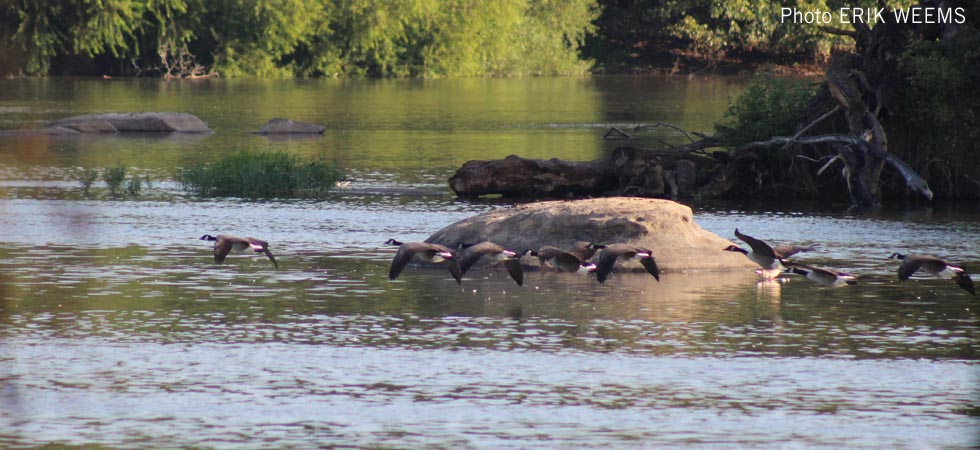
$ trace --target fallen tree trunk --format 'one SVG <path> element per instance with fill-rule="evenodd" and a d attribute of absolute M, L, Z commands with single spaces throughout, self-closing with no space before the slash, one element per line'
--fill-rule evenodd
<path fill-rule="evenodd" d="M 500 160 L 467 161 L 449 180 L 449 185 L 458 196 L 471 198 L 487 195 L 522 198 L 567 198 L 626 195 L 630 196 L 682 198 L 696 195 L 698 187 L 708 181 L 714 172 L 722 166 L 722 161 L 696 152 L 719 144 L 712 140 L 703 140 L 684 146 L 662 151 L 655 151 L 631 147 L 619 147 L 608 157 L 591 161 L 535 160 L 512 155 Z"/>
<path fill-rule="evenodd" d="M 501 160 L 487 161 L 468 161 L 449 180 L 450 187 L 459 197 L 477 197 L 482 195 L 497 194 L 508 197 L 541 198 L 580 197 L 595 196 L 616 186 L 616 176 L 608 160 L 602 159 L 591 161 L 577 162 L 565 161 L 555 158 L 547 160 L 533 160 L 511 155 Z"/>

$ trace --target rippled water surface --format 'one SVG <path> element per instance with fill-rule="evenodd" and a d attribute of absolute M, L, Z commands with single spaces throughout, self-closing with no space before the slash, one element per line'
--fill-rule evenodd
<path fill-rule="evenodd" d="M 444 271 L 409 266 L 394 283 L 386 275 L 394 249 L 381 244 L 387 239 L 420 240 L 444 225 L 507 203 L 456 201 L 444 182 L 463 161 L 516 155 L 587 160 L 600 157 L 619 144 L 600 139 L 609 126 L 665 121 L 708 132 L 742 82 L 724 79 L 665 82 L 654 78 L 269 82 L 233 81 L 187 84 L 121 80 L 0 80 L 0 128 L 34 127 L 65 115 L 109 111 L 169 110 L 195 113 L 215 129 L 214 135 L 190 137 L 0 137 L 0 447 L 60 444 L 120 447 L 289 448 L 329 447 L 492 448 L 688 447 L 967 448 L 980 446 L 980 301 L 948 281 L 922 277 L 898 284 L 892 251 L 940 254 L 980 273 L 980 209 L 975 205 L 904 206 L 871 213 L 847 213 L 842 206 L 697 204 L 694 217 L 701 227 L 730 238 L 735 227 L 775 243 L 820 243 L 805 260 L 862 275 L 858 285 L 833 290 L 798 277 L 760 284 L 752 272 L 665 273 L 659 284 L 647 275 L 617 273 L 602 287 L 589 277 L 532 271 L 520 288 L 501 270 L 473 269 L 458 287 Z M 324 201 L 201 200 L 188 196 L 172 178 L 177 169 L 242 148 L 280 150 L 338 161 L 356 181 Z M 136 168 L 154 181 L 139 199 L 113 199 L 98 184 L 85 196 L 75 178 L 80 168 L 120 164 Z M 281 270 L 260 256 L 231 255 L 225 265 L 214 265 L 204 233 L 252 234 L 270 241 Z M 325 124 L 325 137 L 274 141 L 248 133 L 275 116 Z"/>

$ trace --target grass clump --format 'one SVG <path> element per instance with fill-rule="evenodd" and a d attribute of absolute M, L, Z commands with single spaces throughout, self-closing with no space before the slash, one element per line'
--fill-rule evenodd
<path fill-rule="evenodd" d="M 122 192 L 127 170 L 127 167 L 121 164 L 117 164 L 117 165 L 106 168 L 103 173 L 102 177 L 108 188 L 111 196 L 116 197 Z"/>
<path fill-rule="evenodd" d="M 139 197 L 143 192 L 144 188 L 150 188 L 150 176 L 144 176 L 134 173 L 122 163 L 102 169 L 94 168 L 85 168 L 77 171 L 75 176 L 82 188 L 82 194 L 86 197 L 91 196 L 91 188 L 100 177 L 105 184 L 111 197 Z"/>
<path fill-rule="evenodd" d="M 252 199 L 265 198 L 323 198 L 341 177 L 340 171 L 332 164 L 322 160 L 303 161 L 285 152 L 260 152 L 244 150 L 229 155 L 214 163 L 204 164 L 182 170 L 177 176 L 177 180 L 184 188 L 204 197 L 239 197 Z"/>
<path fill-rule="evenodd" d="M 82 186 L 83 195 L 87 197 L 89 195 L 91 187 L 98 178 L 99 174 L 98 170 L 94 168 L 88 168 L 80 170 L 77 174 L 77 177 Z"/>

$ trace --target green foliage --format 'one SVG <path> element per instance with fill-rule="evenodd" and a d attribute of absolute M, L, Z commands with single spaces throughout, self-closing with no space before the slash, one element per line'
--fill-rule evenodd
<path fill-rule="evenodd" d="M 118 67 L 130 67 L 130 61 L 166 73 L 176 65 L 209 64 L 223 75 L 275 77 L 304 76 L 510 76 L 584 73 L 590 66 L 578 58 L 578 50 L 598 13 L 594 0 L 416 0 L 407 1 L 365 0 L 70 0 L 51 2 L 23 0 L 0 5 L 0 25 L 11 25 L 0 31 L 0 47 L 10 45 L 22 48 L 27 56 L 27 73 L 46 74 L 54 57 L 69 54 L 106 57 Z"/>
<path fill-rule="evenodd" d="M 812 83 L 803 80 L 787 78 L 760 78 L 751 82 L 743 94 L 731 104 L 725 115 L 727 124 L 718 125 L 718 137 L 727 145 L 736 146 L 777 136 L 790 136 L 794 134 L 798 122 L 805 107 L 816 94 L 816 88 Z"/>
<path fill-rule="evenodd" d="M 895 113 L 886 118 L 885 126 L 889 133 L 892 150 L 898 153 L 924 176 L 937 195 L 958 196 L 967 191 L 980 192 L 977 181 L 980 177 L 980 108 L 980 73 L 976 69 L 980 64 L 980 38 L 973 37 L 953 40 L 922 41 L 912 44 L 899 58 L 899 68 L 907 83 L 896 97 Z"/>
<path fill-rule="evenodd" d="M 840 22 L 840 9 L 857 7 L 870 8 L 878 5 L 876 0 L 663 0 L 600 0 L 602 14 L 596 22 L 598 29 L 597 37 L 591 38 L 585 54 L 600 60 L 601 65 L 614 69 L 621 69 L 655 58 L 657 52 L 669 52 L 718 61 L 730 53 L 760 52 L 766 55 L 778 55 L 798 58 L 802 55 L 825 60 L 834 48 L 853 46 L 850 38 L 829 34 L 819 29 L 817 24 L 796 23 L 782 19 L 782 8 L 795 8 L 800 11 L 818 11 L 831 12 L 831 23 L 823 24 L 849 31 L 851 25 Z M 888 7 L 901 7 L 914 4 L 917 0 L 890 0 Z"/>
<path fill-rule="evenodd" d="M 969 124 L 974 124 L 975 130 L 978 123 L 978 112 L 974 106 L 980 103 L 980 73 L 976 70 L 980 62 L 980 39 L 975 39 L 972 44 L 954 41 L 923 41 L 914 43 L 900 58 L 900 68 L 906 76 L 909 88 L 904 99 L 906 113 L 912 115 L 913 121 L 923 124 L 923 128 L 944 134 L 949 130 L 935 128 L 965 127 Z"/>
<path fill-rule="evenodd" d="M 321 160 L 301 161 L 296 157 L 280 151 L 272 152 L 239 151 L 211 164 L 201 164 L 181 171 L 177 176 L 177 180 L 188 190 L 205 197 L 240 197 L 253 199 L 262 198 L 323 198 L 341 177 L 341 173 L 334 165 Z"/>

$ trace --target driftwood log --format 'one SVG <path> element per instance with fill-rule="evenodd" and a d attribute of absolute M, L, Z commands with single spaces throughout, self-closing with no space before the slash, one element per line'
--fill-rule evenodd
<path fill-rule="evenodd" d="M 591 161 L 537 160 L 511 155 L 501 160 L 471 161 L 464 164 L 449 180 L 449 185 L 458 196 L 471 198 L 490 194 L 521 198 L 566 198 L 623 195 L 631 196 L 684 198 L 695 195 L 697 187 L 705 183 L 721 165 L 717 159 L 688 151 L 653 151 L 632 147 L 619 147 L 608 157 Z"/>

